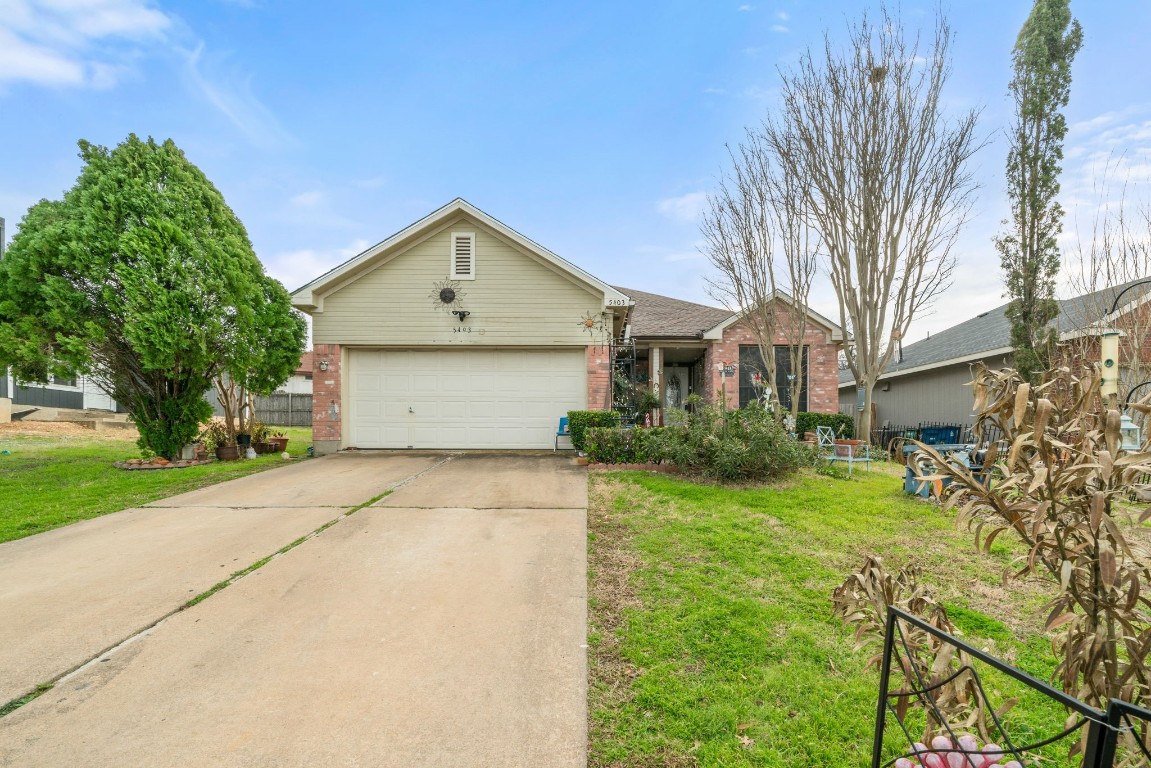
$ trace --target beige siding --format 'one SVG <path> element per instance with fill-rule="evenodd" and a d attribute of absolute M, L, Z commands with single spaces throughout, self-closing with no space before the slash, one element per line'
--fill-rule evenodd
<path fill-rule="evenodd" d="M 973 379 L 972 368 L 974 361 L 888 379 L 891 388 L 883 392 L 884 380 L 879 381 L 872 394 L 876 409 L 876 425 L 916 425 L 922 422 L 941 422 L 959 424 L 974 424 L 972 388 L 966 385 Z M 841 411 L 848 406 L 853 414 L 857 400 L 855 387 L 840 389 Z M 1003 354 L 983 361 L 990 367 L 1001 367 L 1004 361 Z"/>
<path fill-rule="evenodd" d="M 324 296 L 323 311 L 313 314 L 313 335 L 316 344 L 392 346 L 414 345 L 507 346 L 586 346 L 592 339 L 580 323 L 587 313 L 601 314 L 603 295 L 572 281 L 474 221 L 463 216 L 438 229 L 427 238 L 386 260 L 372 271 Z M 451 232 L 476 232 L 475 279 L 458 281 L 463 307 L 472 314 L 462 323 L 433 299 L 437 283 L 448 279 Z"/>

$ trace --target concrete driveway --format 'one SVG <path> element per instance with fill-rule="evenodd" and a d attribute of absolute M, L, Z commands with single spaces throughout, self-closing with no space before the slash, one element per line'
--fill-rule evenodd
<path fill-rule="evenodd" d="M 0 623 L 0 673 L 7 699 L 80 665 L 41 697 L 0 720 L 0 765 L 471 766 L 579 766 L 586 762 L 586 474 L 568 459 L 534 455 L 361 453 L 337 455 L 249 477 L 0 547 L 0 615 L 17 619 Z M 172 614 L 189 596 L 334 519 L 336 523 L 197 605 Z M 389 489 L 395 490 L 376 504 L 345 514 Z"/>

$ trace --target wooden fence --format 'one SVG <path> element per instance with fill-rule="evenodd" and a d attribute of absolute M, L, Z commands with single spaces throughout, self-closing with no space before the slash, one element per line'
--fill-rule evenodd
<path fill-rule="evenodd" d="M 312 426 L 312 408 L 313 396 L 309 394 L 274 393 L 266 397 L 255 397 L 256 418 L 268 425 L 277 426 Z M 212 406 L 214 415 L 221 418 L 225 413 L 219 404 L 217 392 L 213 389 L 205 393 L 205 397 Z"/>
<path fill-rule="evenodd" d="M 266 397 L 256 397 L 255 402 L 256 417 L 267 425 L 282 426 L 312 426 L 312 410 L 313 396 L 309 394 L 275 393 Z"/>

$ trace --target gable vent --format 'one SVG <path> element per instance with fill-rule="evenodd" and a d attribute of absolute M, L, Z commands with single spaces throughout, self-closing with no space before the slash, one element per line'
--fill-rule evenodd
<path fill-rule="evenodd" d="M 475 280 L 475 242 L 476 238 L 474 232 L 451 232 L 450 275 L 451 279 L 462 280 Z"/>

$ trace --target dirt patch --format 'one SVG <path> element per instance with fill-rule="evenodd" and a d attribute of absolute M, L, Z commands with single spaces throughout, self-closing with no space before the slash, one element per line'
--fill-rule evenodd
<path fill-rule="evenodd" d="M 619 653 L 620 633 L 628 610 L 643 609 L 643 603 L 632 582 L 632 576 L 643 563 L 633 544 L 635 532 L 627 520 L 628 512 L 617 510 L 616 498 L 628 493 L 628 485 L 600 475 L 592 482 L 589 490 L 588 531 L 589 602 L 594 608 L 589 617 L 589 630 L 598 636 L 598 642 L 589 649 L 589 674 L 590 706 L 592 710 L 615 709 L 633 698 L 632 683 L 645 672 L 625 660 Z M 687 768 L 700 764 L 695 756 L 666 751 L 637 762 L 605 762 L 593 753 L 589 754 L 589 768 L 649 768 L 664 767 Z M 590 723 L 589 746 L 612 727 L 598 720 Z M 624 507 L 632 511 L 630 503 Z"/>
<path fill-rule="evenodd" d="M 0 439 L 8 437 L 35 437 L 76 438 L 120 441 L 137 439 L 139 435 L 135 429 L 119 429 L 100 431 L 82 425 L 68 422 L 24 421 L 14 421 L 7 423 L 0 423 Z"/>
<path fill-rule="evenodd" d="M 679 468 L 675 465 L 671 464 L 639 463 L 607 464 L 603 463 L 590 463 L 588 466 L 589 471 L 596 472 L 625 471 L 646 471 L 658 473 L 675 474 L 680 474 Z"/>

